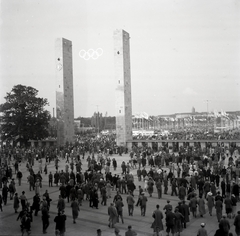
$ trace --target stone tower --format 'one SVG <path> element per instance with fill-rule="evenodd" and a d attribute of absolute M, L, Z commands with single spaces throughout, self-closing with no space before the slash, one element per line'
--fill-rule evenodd
<path fill-rule="evenodd" d="M 57 38 L 55 44 L 55 50 L 56 54 L 55 58 L 56 70 L 56 107 L 57 129 L 57 142 L 58 146 L 64 145 L 68 142 L 73 142 L 74 136 L 74 114 L 73 91 L 73 77 L 72 54 L 72 42 L 66 39 L 62 38 Z"/>
<path fill-rule="evenodd" d="M 130 48 L 129 39 L 130 39 L 129 35 L 126 31 L 118 29 L 114 31 L 114 58 L 115 66 L 116 96 L 116 133 L 117 145 L 125 146 L 127 141 L 132 139 L 132 112 L 131 89 L 131 84 L 130 61 Z"/>

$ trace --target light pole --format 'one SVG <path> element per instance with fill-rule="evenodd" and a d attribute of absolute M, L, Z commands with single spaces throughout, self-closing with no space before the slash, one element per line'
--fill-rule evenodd
<path fill-rule="evenodd" d="M 97 117 L 96 122 L 97 120 L 96 124 L 97 122 L 97 134 L 99 134 L 99 116 L 98 109 L 98 105 L 96 105 L 97 109 L 97 115 L 96 119 Z"/>
<path fill-rule="evenodd" d="M 99 105 L 97 104 L 98 105 L 94 104 L 91 104 L 91 105 L 96 107 L 97 109 L 96 115 L 95 118 L 97 133 L 98 135 L 99 133 L 99 118 L 98 109 Z M 95 112 L 94 113 L 95 115 Z"/>
<path fill-rule="evenodd" d="M 208 128 L 208 102 L 210 102 L 210 100 L 205 100 L 207 105 L 207 114 L 206 121 L 207 119 L 206 125 Z"/>

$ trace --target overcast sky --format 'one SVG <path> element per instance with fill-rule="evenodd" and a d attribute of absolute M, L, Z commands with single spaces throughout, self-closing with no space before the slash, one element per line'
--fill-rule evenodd
<path fill-rule="evenodd" d="M 115 29 L 123 29 L 130 34 L 131 77 L 132 89 L 132 104 L 133 114 L 144 111 L 150 115 L 160 115 L 181 112 L 190 112 L 192 107 L 201 112 L 207 110 L 207 102 L 209 111 L 216 110 L 232 111 L 240 110 L 240 0 L 75 0 L 1 0 L 0 82 L 0 103 L 5 102 L 4 98 L 14 85 L 21 84 L 39 89 L 39 96 L 48 99 L 50 106 L 45 108 L 52 112 L 56 105 L 55 98 L 55 40 L 59 37 L 63 37 L 72 41 L 73 47 L 74 105 L 75 117 L 81 116 L 86 117 L 91 116 L 95 110 L 115 117 L 115 78 L 114 74 L 113 33 Z M 79 56 L 79 51 L 101 48 L 104 53 L 97 59 L 85 60 Z"/>

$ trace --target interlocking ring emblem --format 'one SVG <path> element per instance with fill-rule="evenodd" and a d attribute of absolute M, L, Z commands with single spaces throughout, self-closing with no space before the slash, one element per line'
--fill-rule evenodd
<path fill-rule="evenodd" d="M 98 48 L 95 50 L 91 48 L 91 49 L 88 50 L 88 51 L 81 49 L 83 50 L 80 50 L 79 54 L 80 58 L 83 58 L 85 60 L 93 59 L 94 60 L 98 59 L 103 53 L 103 49 L 102 48 Z"/>

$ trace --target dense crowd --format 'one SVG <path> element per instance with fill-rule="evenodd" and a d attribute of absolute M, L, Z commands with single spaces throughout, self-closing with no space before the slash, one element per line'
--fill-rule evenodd
<path fill-rule="evenodd" d="M 201 128 L 197 128 L 193 127 L 195 128 L 176 129 L 178 130 L 173 129 L 168 130 L 168 132 L 156 132 L 155 134 L 151 135 L 147 135 L 141 134 L 134 136 L 133 135 L 133 139 L 142 140 L 239 140 L 240 138 L 240 133 L 239 129 L 236 129 L 219 132 L 214 132 L 214 130 L 210 130 L 205 128 L 199 129 Z"/>
<path fill-rule="evenodd" d="M 30 234 L 33 213 L 36 217 L 40 211 L 44 235 L 49 225 L 49 211 L 52 200 L 48 192 L 41 193 L 42 181 L 44 172 L 48 177 L 49 188 L 55 186 L 59 188 L 59 198 L 57 204 L 58 213 L 54 219 L 56 235 L 64 235 L 66 228 L 65 223 L 66 219 L 65 210 L 67 203 L 72 209 L 72 218 L 75 225 L 82 204 L 88 204 L 90 208 L 99 208 L 99 204 L 106 207 L 109 217 L 108 227 L 115 228 L 116 223 L 120 221 L 124 224 L 123 210 L 125 197 L 129 216 L 133 216 L 135 206 L 139 206 L 142 217 L 152 214 L 153 220 L 152 229 L 158 234 L 163 231 L 165 224 L 167 234 L 178 234 L 188 227 L 187 223 L 197 217 L 202 217 L 208 212 L 211 216 L 216 210 L 216 216 L 219 223 L 219 227 L 214 236 L 230 235 L 230 219 L 234 219 L 236 235 L 240 235 L 240 215 L 237 211 L 237 205 L 239 201 L 240 168 L 240 157 L 238 149 L 218 146 L 214 148 L 210 147 L 203 150 L 199 147 L 183 147 L 175 153 L 167 147 L 162 147 L 156 150 L 150 148 L 134 146 L 129 153 L 129 162 L 119 161 L 114 154 L 122 155 L 122 149 L 116 145 L 114 136 L 96 136 L 94 137 L 79 137 L 75 145 L 62 147 L 58 149 L 54 147 L 42 148 L 1 148 L 1 155 L 2 160 L 1 173 L 2 194 L 0 198 L 0 209 L 3 210 L 2 205 L 6 205 L 9 200 L 13 200 L 13 207 L 16 213 L 21 209 L 17 218 L 20 222 L 22 233 L 26 232 Z M 151 199 L 155 192 L 160 200 L 167 193 L 179 199 L 178 206 L 174 207 L 169 200 L 163 208 L 165 213 L 161 212 L 158 204 L 153 214 L 147 211 L 147 204 Z M 21 162 L 26 164 L 28 174 L 27 178 L 29 186 L 29 191 L 36 191 L 32 201 L 27 200 L 27 193 L 23 191 L 21 195 L 17 190 L 17 185 L 21 185 L 23 174 L 19 167 Z M 54 163 L 55 169 L 54 173 L 48 170 L 49 163 Z M 204 223 L 199 230 L 199 236 L 205 235 Z M 121 174 L 113 174 L 117 167 L 121 167 Z M 127 235 L 134 235 L 134 231 L 130 227 Z M 60 163 L 64 163 L 66 169 L 59 169 Z M 87 162 L 87 168 L 83 169 L 83 162 Z M 114 234 L 118 235 L 119 231 L 116 227 Z M 144 184 L 136 186 L 137 181 Z M 135 177 L 132 171 L 136 171 L 137 175 Z M 17 179 L 12 178 L 15 173 Z M 106 203 L 110 200 L 110 205 Z M 38 166 L 37 171 L 34 167 Z"/>

